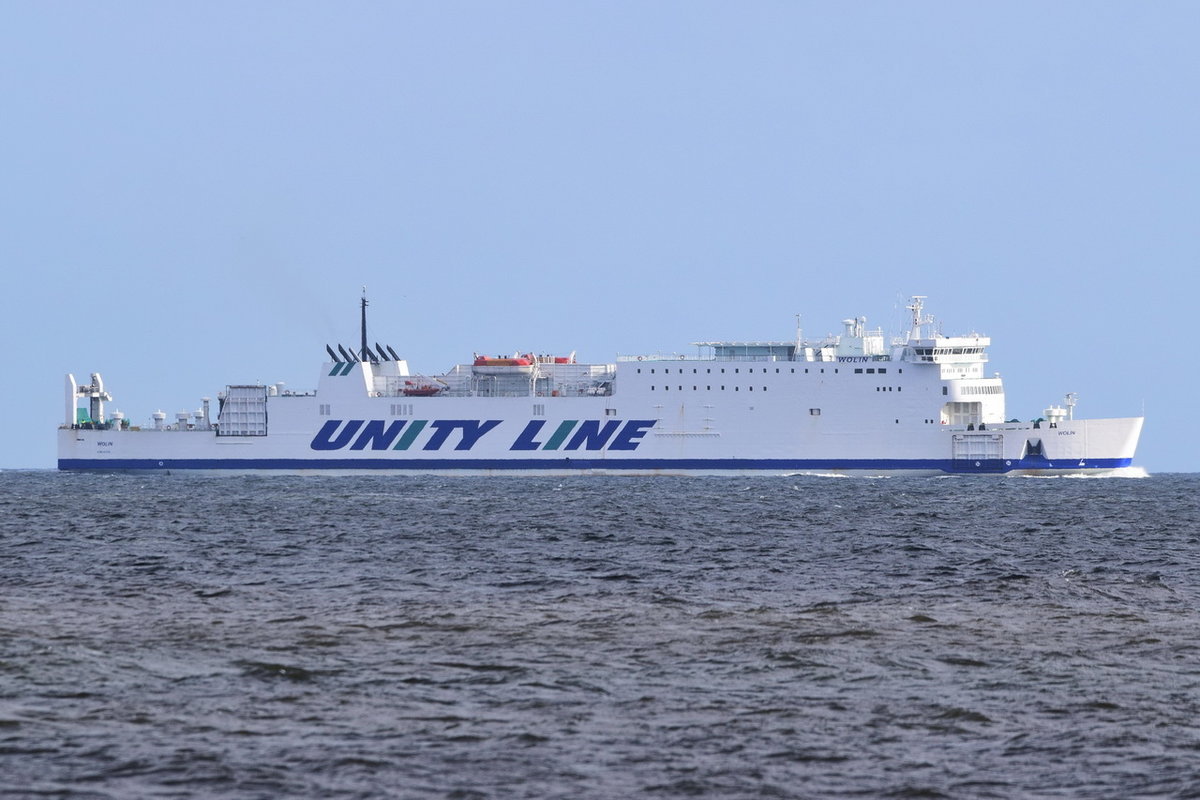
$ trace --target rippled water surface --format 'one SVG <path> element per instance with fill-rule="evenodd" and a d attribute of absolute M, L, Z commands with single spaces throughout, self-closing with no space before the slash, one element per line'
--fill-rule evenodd
<path fill-rule="evenodd" d="M 1200 476 L 1105 479 L 578 478 L 518 479 L 114 476 L 0 472 L 0 796 L 80 798 L 430 797 L 453 798 L 1200 797 Z"/>

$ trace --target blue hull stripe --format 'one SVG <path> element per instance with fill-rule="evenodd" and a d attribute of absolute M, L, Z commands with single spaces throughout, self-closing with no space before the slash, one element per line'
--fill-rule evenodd
<path fill-rule="evenodd" d="M 709 470 L 757 470 L 774 472 L 864 470 L 913 470 L 968 474 L 991 474 L 1033 469 L 1044 471 L 1073 471 L 1081 469 L 1110 469 L 1131 466 L 1132 458 L 1091 458 L 1080 464 L 1079 460 L 1048 460 L 1044 459 L 957 461 L 949 459 L 667 459 L 633 458 L 589 459 L 563 458 L 531 459 L 414 459 L 364 458 L 355 459 L 58 459 L 58 469 L 63 470 L 127 471 L 132 470 L 382 470 L 449 471 L 458 470 L 515 472 L 538 470 L 704 471 Z"/>

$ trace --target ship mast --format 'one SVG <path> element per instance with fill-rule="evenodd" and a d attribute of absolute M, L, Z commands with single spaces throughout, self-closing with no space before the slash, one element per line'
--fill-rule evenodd
<path fill-rule="evenodd" d="M 360 356 L 362 361 L 367 362 L 374 362 L 377 360 L 373 353 L 368 349 L 367 338 L 366 315 L 366 310 L 368 303 L 366 296 L 366 287 L 363 285 L 361 303 L 361 345 Z"/>
<path fill-rule="evenodd" d="M 914 295 L 911 299 L 911 304 L 905 307 L 912 312 L 912 328 L 909 335 L 910 340 L 914 340 L 921 339 L 921 330 L 924 325 L 933 323 L 933 316 L 923 316 L 923 301 L 928 296 L 918 296 Z"/>

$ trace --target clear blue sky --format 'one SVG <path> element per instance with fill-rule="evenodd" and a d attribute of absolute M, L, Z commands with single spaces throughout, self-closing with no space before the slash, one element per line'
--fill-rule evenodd
<path fill-rule="evenodd" d="M 417 371 L 438 372 L 478 351 L 577 351 L 584 360 L 609 360 L 617 353 L 685 351 L 692 340 L 790 338 L 799 312 L 807 334 L 836 332 L 842 318 L 859 314 L 896 333 L 905 295 L 923 293 L 948 334 L 974 330 L 994 337 L 991 367 L 1006 379 L 1010 415 L 1026 419 L 1075 390 L 1081 416 L 1148 416 L 1138 460 L 1151 471 L 1199 471 L 1194 317 L 1200 210 L 1200 2 L 547 2 L 0 3 L 0 262 L 3 266 L 3 467 L 52 467 L 64 373 L 102 372 L 119 408 L 140 424 L 153 412 L 192 409 L 230 383 L 266 381 L 313 388 L 326 341 L 355 341 L 360 286 L 372 297 L 371 337 L 396 347 Z"/>

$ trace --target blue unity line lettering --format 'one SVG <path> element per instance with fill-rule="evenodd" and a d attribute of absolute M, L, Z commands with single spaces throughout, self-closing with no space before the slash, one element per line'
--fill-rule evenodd
<path fill-rule="evenodd" d="M 327 420 L 309 443 L 312 450 L 331 451 L 346 449 L 353 451 L 408 450 L 424 432 L 429 431 L 419 448 L 426 451 L 440 451 L 449 444 L 456 451 L 469 451 L 482 439 L 502 424 L 502 420 L 351 420 Z M 563 420 L 546 429 L 546 420 L 533 420 L 528 422 L 508 447 L 509 451 L 594 451 L 609 450 L 628 451 L 637 449 L 644 437 L 655 424 L 655 420 Z"/>

